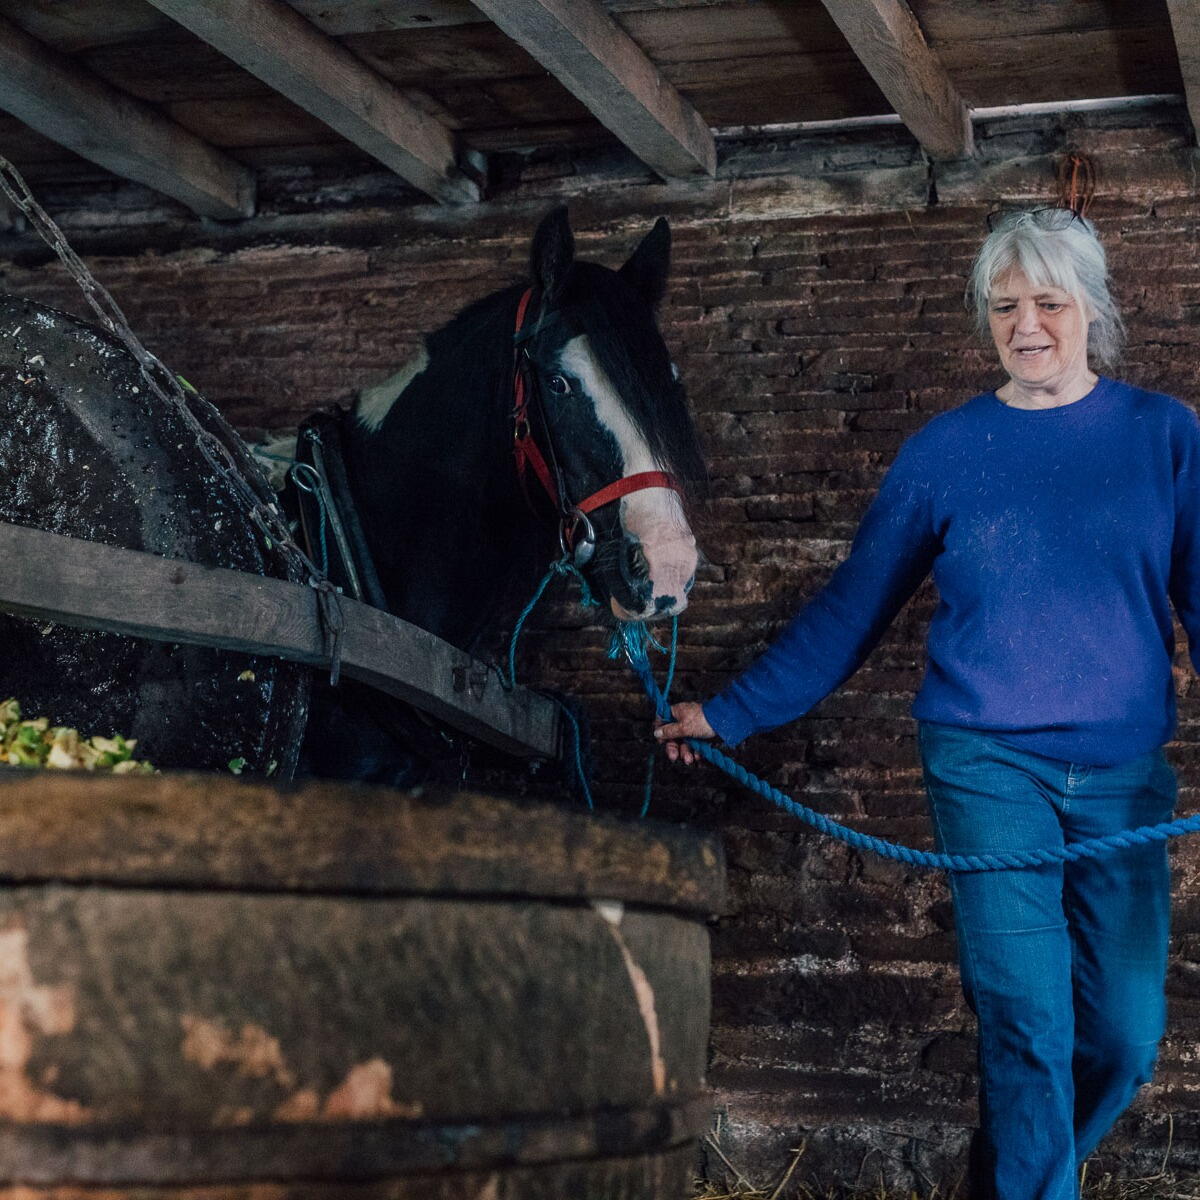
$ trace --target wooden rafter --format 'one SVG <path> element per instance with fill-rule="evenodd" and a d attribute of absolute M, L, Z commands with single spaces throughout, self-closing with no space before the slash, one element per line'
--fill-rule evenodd
<path fill-rule="evenodd" d="M 430 196 L 449 204 L 479 200 L 479 188 L 459 169 L 455 136 L 445 125 L 420 110 L 393 85 L 281 0 L 151 0 L 154 6 L 210 44 Z"/>
<path fill-rule="evenodd" d="M 117 89 L 63 55 L 48 48 L 8 20 L 0 16 L 0 107 L 52 140 L 124 178 L 135 180 L 178 200 L 202 215 L 223 218 L 247 217 L 254 211 L 255 186 L 252 172 L 166 117 L 149 105 Z"/>
<path fill-rule="evenodd" d="M 715 144 L 709 126 L 686 99 L 669 83 L 635 42 L 614 21 L 597 0 L 476 0 L 476 7 L 533 56 L 593 112 L 636 156 L 665 178 L 715 173 Z"/>
<path fill-rule="evenodd" d="M 1200 2 L 1196 0 L 1167 0 L 1173 31 L 1177 55 L 1184 84 L 1187 107 L 1196 137 L 1200 141 Z"/>
<path fill-rule="evenodd" d="M 927 43 L 915 17 L 904 0 L 822 0 L 829 13 L 890 104 L 932 159 L 951 160 L 971 156 L 973 145 L 969 111 L 942 64 Z"/>

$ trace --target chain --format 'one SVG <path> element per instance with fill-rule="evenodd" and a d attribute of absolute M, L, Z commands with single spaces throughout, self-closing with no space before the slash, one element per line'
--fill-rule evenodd
<path fill-rule="evenodd" d="M 156 397 L 175 410 L 193 436 L 207 464 L 239 499 L 247 517 L 264 538 L 268 549 L 279 548 L 292 571 L 319 592 L 319 610 L 332 663 L 331 680 L 336 682 L 344 622 L 338 591 L 297 544 L 278 504 L 264 499 L 271 489 L 248 454 L 246 463 L 239 464 L 228 445 L 203 425 L 194 413 L 192 405 L 201 405 L 217 426 L 228 428 L 217 409 L 193 389 L 190 402 L 177 376 L 141 344 L 115 299 L 96 279 L 68 243 L 60 228 L 34 198 L 25 180 L 9 160 L 0 155 L 0 189 L 60 259 L 105 329 L 121 342 L 137 362 L 145 382 Z"/>

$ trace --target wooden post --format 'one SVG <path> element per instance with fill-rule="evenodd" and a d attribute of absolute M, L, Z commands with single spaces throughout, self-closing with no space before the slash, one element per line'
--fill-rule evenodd
<path fill-rule="evenodd" d="M 1200 141 L 1200 4 L 1195 0 L 1167 0 L 1180 70 L 1183 81 L 1187 106 L 1196 140 Z"/>

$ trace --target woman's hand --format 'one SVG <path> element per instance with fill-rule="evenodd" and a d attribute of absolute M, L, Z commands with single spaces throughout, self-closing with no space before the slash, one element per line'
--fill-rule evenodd
<path fill-rule="evenodd" d="M 701 703 L 681 702 L 671 707 L 672 721 L 668 723 L 656 718 L 655 722 L 654 737 L 664 743 L 667 759 L 673 762 L 682 759 L 685 765 L 692 765 L 699 757 L 693 749 L 680 740 L 686 738 L 709 739 L 715 738 L 716 734 L 705 717 Z"/>

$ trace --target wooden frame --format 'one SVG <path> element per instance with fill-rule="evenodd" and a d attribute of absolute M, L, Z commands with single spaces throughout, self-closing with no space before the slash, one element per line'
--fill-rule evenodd
<path fill-rule="evenodd" d="M 222 218 L 247 217 L 253 215 L 256 189 L 253 172 L 161 114 L 151 106 L 123 92 L 33 38 L 0 15 L 0 106 L 45 136 L 122 177 L 139 182 L 180 201 L 201 215 Z"/>
<path fill-rule="evenodd" d="M 0 522 L 0 611 L 160 641 L 183 642 L 279 657 L 316 666 L 329 663 L 314 590 L 301 584 L 114 547 Z M 506 692 L 490 668 L 421 628 L 348 598 L 341 599 L 345 622 L 342 652 L 343 673 L 410 703 L 486 743 L 518 756 L 553 758 L 559 754 L 559 709 L 552 700 L 521 687 Z"/>
<path fill-rule="evenodd" d="M 1200 141 L 1200 4 L 1195 0 L 1167 0 L 1180 70 L 1183 80 L 1188 111 L 1192 124 L 1195 138 Z"/>
<path fill-rule="evenodd" d="M 969 110 L 937 56 L 929 47 L 919 25 L 904 0 L 823 0 L 826 8 L 856 54 L 902 120 L 933 160 L 951 160 L 969 157 L 974 150 Z"/>
<path fill-rule="evenodd" d="M 433 198 L 446 203 L 476 202 L 480 197 L 479 187 L 459 169 L 455 135 L 448 127 L 422 111 L 389 82 L 281 0 L 149 0 L 155 7 L 207 42 Z"/>
<path fill-rule="evenodd" d="M 716 173 L 716 150 L 711 130 L 697 111 L 664 77 L 635 42 L 612 19 L 597 0 L 476 0 L 476 7 L 533 56 L 593 112 L 633 153 L 665 179 Z"/>

